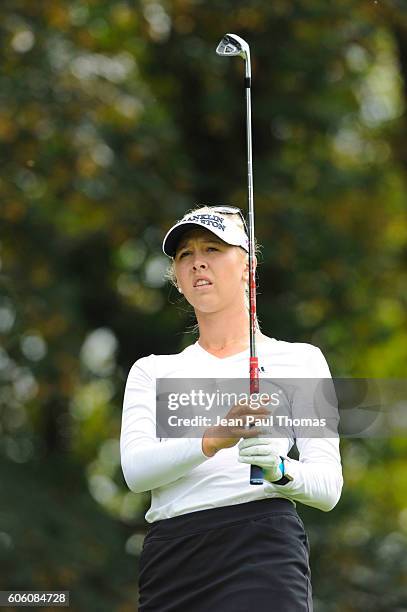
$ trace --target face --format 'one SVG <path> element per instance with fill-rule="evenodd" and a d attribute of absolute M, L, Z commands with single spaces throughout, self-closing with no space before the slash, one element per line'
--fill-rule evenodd
<path fill-rule="evenodd" d="M 178 245 L 174 261 L 177 282 L 185 297 L 197 312 L 208 313 L 226 309 L 231 306 L 244 308 L 244 297 L 248 279 L 248 267 L 246 253 L 239 247 L 235 247 L 227 244 L 208 230 L 196 229 L 185 234 Z"/>

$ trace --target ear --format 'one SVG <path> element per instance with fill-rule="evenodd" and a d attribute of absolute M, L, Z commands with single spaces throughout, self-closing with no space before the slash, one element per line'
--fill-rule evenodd
<path fill-rule="evenodd" d="M 175 266 L 173 266 L 172 270 L 173 274 L 171 279 L 172 283 L 181 295 L 182 294 L 183 294 L 180 284 L 175 272 Z"/>
<path fill-rule="evenodd" d="M 180 294 L 183 294 L 183 292 L 180 286 L 179 282 L 177 278 L 175 278 L 175 283 L 174 283 L 176 288 Z"/>
<path fill-rule="evenodd" d="M 247 283 L 249 280 L 249 260 L 248 255 L 247 253 L 246 258 L 245 266 L 243 274 L 243 278 Z M 254 256 L 254 267 L 255 271 L 257 267 L 257 258 L 258 257 Z"/>

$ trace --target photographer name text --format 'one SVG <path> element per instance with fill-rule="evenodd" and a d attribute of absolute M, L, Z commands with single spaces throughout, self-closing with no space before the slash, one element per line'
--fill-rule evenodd
<path fill-rule="evenodd" d="M 253 415 L 247 415 L 243 417 L 239 417 L 229 418 L 217 416 L 215 420 L 208 416 L 197 415 L 192 417 L 179 417 L 175 415 L 171 415 L 168 419 L 168 424 L 172 427 L 209 427 L 213 426 L 228 427 L 241 427 L 245 428 L 254 427 L 271 427 L 275 426 L 282 427 L 326 427 L 326 418 L 294 418 L 284 415 L 272 415 L 265 417 L 261 417 Z"/>

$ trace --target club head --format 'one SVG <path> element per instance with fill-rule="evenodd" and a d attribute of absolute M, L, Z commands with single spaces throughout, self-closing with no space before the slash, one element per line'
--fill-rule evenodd
<path fill-rule="evenodd" d="M 245 75 L 249 80 L 251 77 L 251 70 L 250 49 L 248 43 L 243 39 L 235 34 L 229 33 L 225 35 L 217 46 L 216 53 L 221 56 L 241 56 L 245 61 Z"/>
<path fill-rule="evenodd" d="M 240 56 L 246 60 L 247 60 L 250 54 L 249 47 L 248 43 L 243 39 L 237 35 L 228 33 L 222 39 L 218 45 L 216 51 L 217 54 L 223 56 Z"/>

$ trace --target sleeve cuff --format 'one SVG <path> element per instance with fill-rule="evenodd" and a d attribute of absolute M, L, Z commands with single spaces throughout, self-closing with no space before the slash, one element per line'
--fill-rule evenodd
<path fill-rule="evenodd" d="M 283 491 L 287 492 L 290 491 L 297 490 L 300 484 L 301 479 L 301 475 L 300 471 L 299 462 L 289 459 L 291 458 L 284 457 L 285 470 L 285 474 L 293 478 L 284 484 L 272 483 L 265 480 L 265 491 Z"/>
<path fill-rule="evenodd" d="M 203 451 L 202 444 L 202 438 L 190 438 L 189 441 L 190 441 L 190 445 L 191 453 L 198 458 L 204 459 L 206 460 L 211 458 L 206 455 Z"/>

